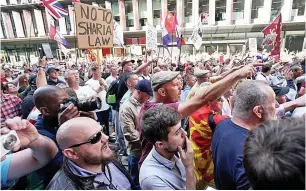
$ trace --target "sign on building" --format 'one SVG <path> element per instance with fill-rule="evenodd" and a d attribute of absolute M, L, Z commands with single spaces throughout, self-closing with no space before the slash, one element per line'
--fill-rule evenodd
<path fill-rule="evenodd" d="M 76 30 L 78 42 L 78 49 L 86 49 L 113 47 L 113 18 L 112 11 L 104 8 L 93 6 L 81 3 L 75 3 L 76 25 Z"/>

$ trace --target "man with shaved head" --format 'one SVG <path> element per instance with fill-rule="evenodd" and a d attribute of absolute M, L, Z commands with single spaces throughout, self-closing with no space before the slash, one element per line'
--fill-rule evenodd
<path fill-rule="evenodd" d="M 256 80 L 252 80 L 240 84 L 237 88 L 234 95 L 232 115 L 233 117 L 224 120 L 218 124 L 213 135 L 211 148 L 214 166 L 214 178 L 217 190 L 222 189 L 228 190 L 241 189 L 246 190 L 251 188 L 247 179 L 243 165 L 243 147 L 246 139 L 250 131 L 254 130 L 259 125 L 266 121 L 275 119 L 275 94 L 272 88 L 265 82 Z"/>
<path fill-rule="evenodd" d="M 56 135 L 56 139 L 61 150 L 65 158 L 61 168 L 53 178 L 47 188 L 51 190 L 61 190 L 65 189 L 72 190 L 80 189 L 84 190 L 105 189 L 127 190 L 135 188 L 131 179 L 125 168 L 120 164 L 113 160 L 113 153 L 110 149 L 108 143 L 108 136 L 102 133 L 102 127 L 94 119 L 83 117 L 78 117 L 69 120 L 60 126 Z"/>
<path fill-rule="evenodd" d="M 75 117 L 79 116 L 79 112 L 76 106 L 71 104 L 61 113 L 59 113 L 60 106 L 63 101 L 69 97 L 66 91 L 56 86 L 47 85 L 41 87 L 36 90 L 33 96 L 34 98 L 34 102 L 36 107 L 41 113 L 36 121 L 35 126 L 40 134 L 50 138 L 56 143 L 56 134 L 57 130 L 61 123 L 63 123 L 68 120 Z M 63 157 L 60 150 L 53 160 L 44 168 L 38 171 L 38 173 L 41 179 L 44 180 L 44 187 L 46 187 L 56 172 L 60 167 Z"/>

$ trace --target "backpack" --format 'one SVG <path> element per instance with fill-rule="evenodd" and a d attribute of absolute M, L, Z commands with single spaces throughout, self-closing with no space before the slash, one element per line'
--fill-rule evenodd
<path fill-rule="evenodd" d="M 115 80 L 110 84 L 110 85 L 107 91 L 106 96 L 106 103 L 112 106 L 116 105 L 120 100 L 117 100 L 117 95 L 119 88 L 120 79 L 119 78 Z"/>
<path fill-rule="evenodd" d="M 108 104 L 114 107 L 118 107 L 117 109 L 119 112 L 119 106 L 118 108 L 119 103 L 123 96 L 128 90 L 126 83 L 126 81 L 127 77 L 131 74 L 127 73 L 129 74 L 124 74 L 122 75 L 117 79 L 111 83 L 107 91 L 106 96 L 106 100 L 107 104 Z"/>

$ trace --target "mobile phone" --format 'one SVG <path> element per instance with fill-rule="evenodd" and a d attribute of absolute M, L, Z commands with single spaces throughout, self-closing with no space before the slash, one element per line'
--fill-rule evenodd
<path fill-rule="evenodd" d="M 11 131 L 7 134 L 3 135 L 1 135 L 1 158 L 7 154 L 16 146 L 20 143 L 20 141 L 17 135 L 16 131 L 13 130 Z"/>

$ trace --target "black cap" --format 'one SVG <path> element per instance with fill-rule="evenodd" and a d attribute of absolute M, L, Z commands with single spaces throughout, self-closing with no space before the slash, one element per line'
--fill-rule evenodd
<path fill-rule="evenodd" d="M 286 95 L 289 91 L 290 90 L 289 87 L 283 87 L 272 85 L 271 86 L 271 87 L 275 93 L 277 97 L 278 96 Z"/>

